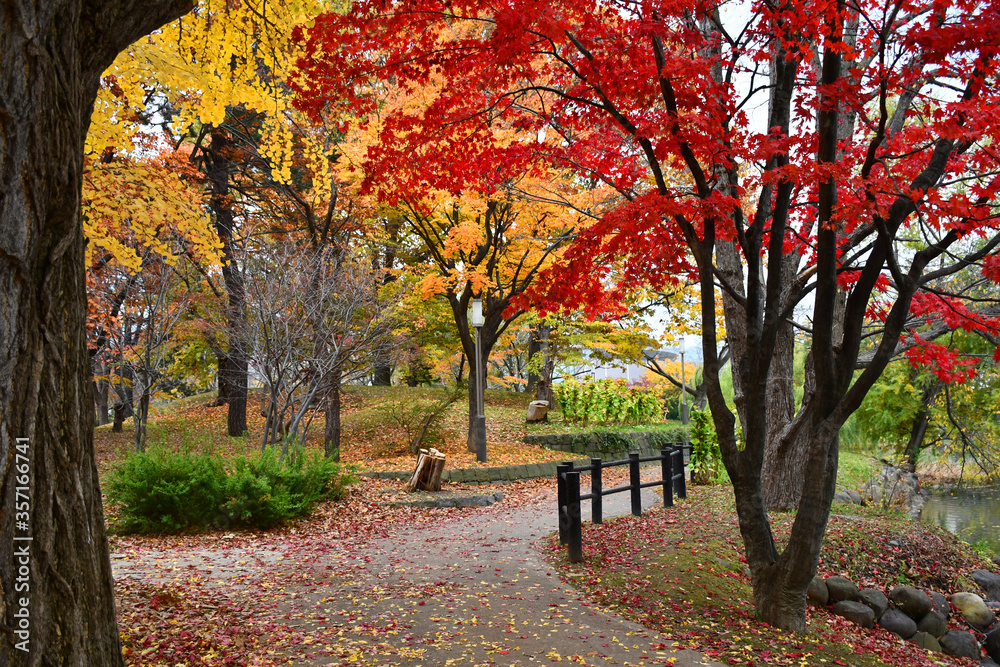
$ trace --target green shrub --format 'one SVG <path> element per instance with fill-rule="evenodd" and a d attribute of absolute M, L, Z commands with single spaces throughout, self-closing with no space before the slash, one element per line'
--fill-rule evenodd
<path fill-rule="evenodd" d="M 144 453 L 132 453 L 109 474 L 106 484 L 108 499 L 119 507 L 118 529 L 124 532 L 149 533 L 239 527 L 269 527 L 308 513 L 316 502 L 325 499 L 338 499 L 343 496 L 347 486 L 356 480 L 351 471 L 315 452 L 311 456 L 294 452 L 281 461 L 272 447 L 259 456 L 233 458 L 225 462 L 214 453 L 184 451 L 176 452 L 164 447 L 152 447 Z"/>
<path fill-rule="evenodd" d="M 569 422 L 582 422 L 586 424 L 633 424 L 654 423 L 662 421 L 662 406 L 655 390 L 651 388 L 628 387 L 624 379 L 608 379 L 583 383 L 570 379 L 553 387 L 554 396 L 561 406 L 564 419 Z"/>
<path fill-rule="evenodd" d="M 692 479 L 695 484 L 710 484 L 719 476 L 722 465 L 721 450 L 712 420 L 710 412 L 706 411 L 691 410 L 691 435 L 692 449 L 689 464 L 693 474 Z"/>

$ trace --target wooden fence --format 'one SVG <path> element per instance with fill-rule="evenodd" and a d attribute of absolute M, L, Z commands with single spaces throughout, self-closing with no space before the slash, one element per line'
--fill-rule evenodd
<path fill-rule="evenodd" d="M 604 462 L 599 458 L 592 458 L 590 465 L 576 468 L 572 462 L 564 462 L 557 466 L 557 491 L 559 514 L 559 543 L 568 545 L 568 556 L 570 563 L 583 561 L 582 546 L 582 524 L 581 501 L 591 500 L 592 522 L 599 525 L 603 519 L 603 496 L 629 491 L 631 498 L 631 514 L 641 516 L 641 489 L 662 486 L 664 507 L 672 507 L 674 492 L 680 498 L 686 498 L 686 487 L 683 450 L 681 445 L 662 448 L 659 455 L 642 457 L 636 452 L 630 453 L 628 459 Z M 605 489 L 602 484 L 602 469 L 629 465 L 630 475 L 629 484 Z M 640 463 L 659 461 L 661 465 L 661 480 L 640 483 Z M 591 493 L 581 494 L 580 473 L 590 473 Z"/>

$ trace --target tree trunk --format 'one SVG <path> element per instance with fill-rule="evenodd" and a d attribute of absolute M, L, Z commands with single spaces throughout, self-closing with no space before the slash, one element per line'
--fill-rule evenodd
<path fill-rule="evenodd" d="M 227 354 L 221 353 L 216 354 L 218 372 L 217 376 L 218 392 L 217 398 L 209 404 L 213 407 L 229 404 L 228 403 L 233 393 L 233 387 L 231 383 L 232 373 L 227 367 L 229 358 Z"/>
<path fill-rule="evenodd" d="M 923 445 L 930 420 L 930 406 L 943 388 L 943 383 L 933 380 L 922 392 L 922 407 L 915 416 L 908 441 L 903 453 L 910 472 L 915 472 L 918 457 Z"/>
<path fill-rule="evenodd" d="M 87 304 L 84 243 L 80 214 L 84 142 L 101 74 L 127 44 L 190 9 L 190 1 L 108 2 L 10 0 L 0 4 L 0 91 L 0 295 L 0 525 L 0 602 L 4 632 L 0 645 L 0 664 L 11 667 L 55 665 L 123 666 L 116 620 L 113 584 L 93 442 L 94 411 L 93 378 L 85 331 Z M 28 510 L 17 509 L 17 502 L 28 504 Z"/>
<path fill-rule="evenodd" d="M 384 244 L 384 254 L 381 261 L 382 274 L 382 286 L 395 282 L 396 276 L 392 271 L 395 265 L 400 231 L 402 227 L 402 221 L 400 217 L 390 217 L 386 227 L 386 240 Z M 392 372 L 392 362 L 390 353 L 384 350 L 379 352 L 374 364 L 372 386 L 391 386 Z"/>
<path fill-rule="evenodd" d="M 341 434 L 342 430 L 341 421 L 341 371 L 339 368 L 330 372 L 330 389 L 325 406 L 325 429 L 324 440 L 325 456 L 336 461 L 340 461 Z"/>
<path fill-rule="evenodd" d="M 762 470 L 762 489 L 766 509 L 776 511 L 789 511 L 797 505 L 801 490 L 806 456 L 805 443 L 798 438 L 783 442 L 781 436 L 795 415 L 795 404 L 793 375 L 794 363 L 794 328 L 789 324 L 784 324 L 776 335 L 774 356 L 769 373 L 767 398 L 767 439 Z"/>
<path fill-rule="evenodd" d="M 542 346 L 540 334 L 541 323 L 538 326 L 530 331 L 527 347 L 527 358 L 529 366 L 532 362 L 532 358 L 541 353 Z M 525 390 L 528 394 L 534 392 L 537 384 L 542 376 L 529 370 Z"/>
<path fill-rule="evenodd" d="M 148 416 L 150 397 L 150 391 L 151 387 L 148 375 L 145 371 L 140 371 L 137 375 L 137 379 L 140 383 L 139 390 L 139 399 L 137 405 L 133 407 L 135 426 L 135 451 L 140 453 L 145 451 L 146 447 L 146 427 Z"/>
<path fill-rule="evenodd" d="M 131 405 L 129 396 L 129 400 L 123 399 L 116 401 L 113 407 L 114 417 L 112 432 L 117 433 L 123 432 L 123 427 L 125 419 L 132 415 Z"/>
<path fill-rule="evenodd" d="M 373 378 L 372 382 L 373 386 L 391 386 L 392 368 L 391 364 L 386 360 L 380 359 L 373 368 Z"/>
<path fill-rule="evenodd" d="M 95 381 L 94 385 L 95 397 L 95 406 L 97 417 L 97 425 L 102 426 L 109 423 L 109 384 L 106 378 Z M 102 359 L 96 363 L 96 374 L 102 377 L 107 376 L 107 365 L 106 361 Z"/>
<path fill-rule="evenodd" d="M 202 148 L 207 159 L 207 172 L 211 185 L 211 207 L 214 215 L 216 232 L 222 245 L 222 272 L 228 300 L 226 309 L 228 336 L 228 348 L 225 365 L 220 362 L 219 374 L 220 402 L 224 396 L 228 406 L 227 429 L 228 435 L 236 437 L 244 435 L 247 430 L 248 360 L 246 346 L 242 332 L 245 322 L 245 308 L 246 300 L 243 276 L 236 263 L 233 247 L 234 221 L 229 183 L 231 161 L 227 153 L 229 141 L 227 136 L 222 130 L 214 130 L 211 136 L 211 146 Z"/>

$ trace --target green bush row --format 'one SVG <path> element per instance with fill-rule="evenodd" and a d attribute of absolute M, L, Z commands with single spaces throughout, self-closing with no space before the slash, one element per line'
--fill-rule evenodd
<path fill-rule="evenodd" d="M 581 383 L 575 380 L 567 380 L 553 387 L 554 394 L 561 407 L 564 418 L 570 422 L 582 422 L 590 424 L 636 424 L 661 422 L 662 418 L 662 406 L 659 398 L 652 388 L 628 387 L 624 379 L 605 379 L 592 382 Z"/>
<path fill-rule="evenodd" d="M 123 532 L 148 533 L 167 533 L 188 530 L 224 530 L 233 527 L 270 527 L 307 514 L 319 500 L 342 498 L 348 485 L 357 481 L 352 470 L 324 457 L 318 452 L 308 455 L 293 450 L 284 460 L 280 460 L 274 448 L 268 448 L 262 455 L 224 459 L 212 453 L 184 450 L 177 453 L 166 447 L 152 447 L 144 453 L 132 453 L 109 473 L 105 488 L 109 499 L 119 510 L 117 529 Z"/>

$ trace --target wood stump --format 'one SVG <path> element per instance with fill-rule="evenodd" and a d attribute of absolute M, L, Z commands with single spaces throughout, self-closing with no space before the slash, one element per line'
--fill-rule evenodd
<path fill-rule="evenodd" d="M 445 456 L 435 448 L 430 449 L 420 449 L 414 472 L 406 486 L 406 491 L 411 492 L 416 490 L 441 491 L 441 479 L 445 464 Z"/>

